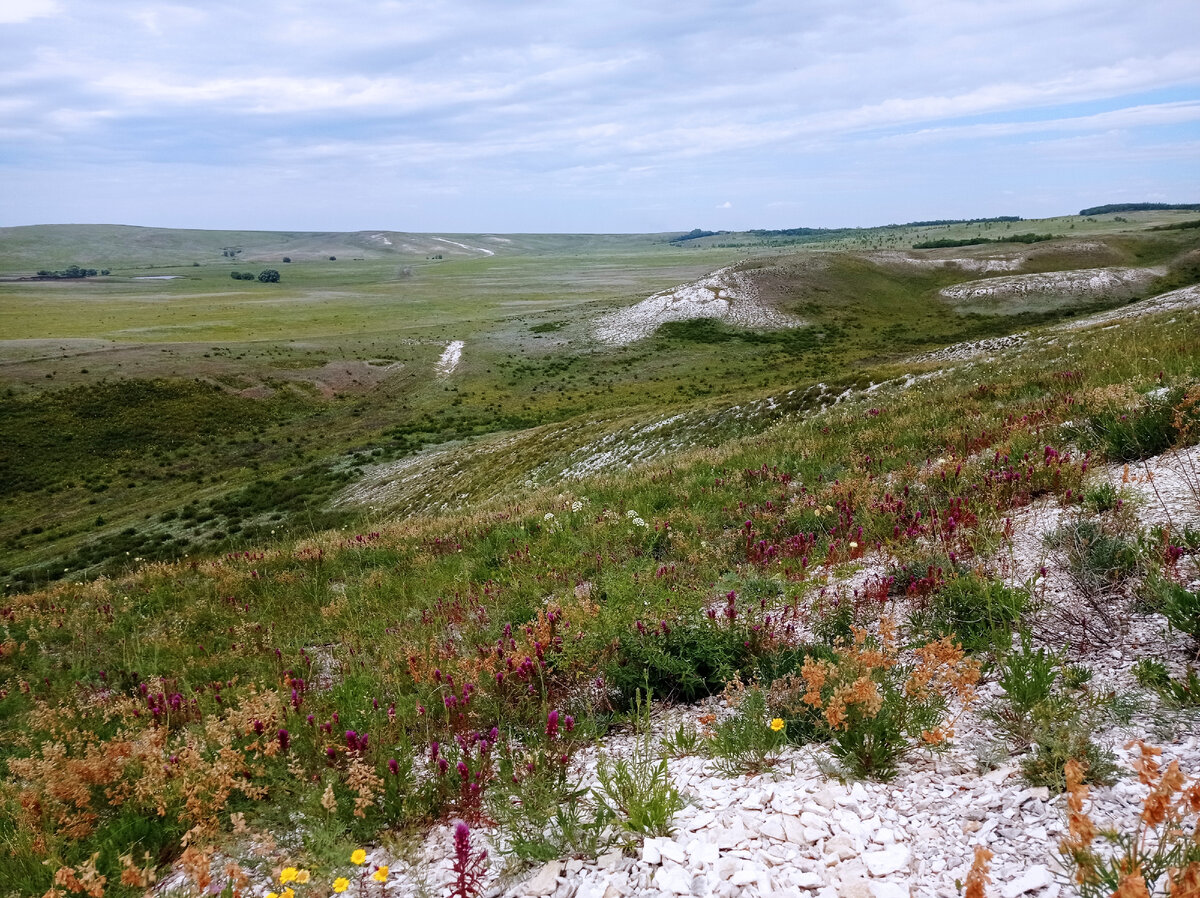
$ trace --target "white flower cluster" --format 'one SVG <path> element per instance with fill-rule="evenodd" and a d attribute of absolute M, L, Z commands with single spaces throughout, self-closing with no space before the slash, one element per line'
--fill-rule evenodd
<path fill-rule="evenodd" d="M 626 512 L 626 516 L 635 527 L 646 529 L 648 526 L 645 520 L 641 518 L 639 514 L 634 510 L 631 509 Z"/>
<path fill-rule="evenodd" d="M 545 527 L 550 532 L 558 532 L 562 526 L 553 513 L 547 512 L 544 516 Z"/>

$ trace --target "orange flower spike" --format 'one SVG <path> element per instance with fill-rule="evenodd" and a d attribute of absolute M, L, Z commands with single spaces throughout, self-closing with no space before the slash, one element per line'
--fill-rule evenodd
<path fill-rule="evenodd" d="M 989 862 L 994 856 L 992 852 L 984 847 L 977 845 L 974 850 L 975 856 L 966 880 L 966 885 L 964 898 L 985 898 L 986 893 L 984 886 L 991 883 L 989 872 Z"/>
<path fill-rule="evenodd" d="M 1122 877 L 1117 889 L 1113 894 L 1112 898 L 1150 898 L 1145 880 L 1139 869 Z"/>
<path fill-rule="evenodd" d="M 807 691 L 801 700 L 813 707 L 819 709 L 823 707 L 823 701 L 821 697 L 821 689 L 827 680 L 829 668 L 825 662 L 817 662 L 809 655 L 804 661 L 801 671 L 801 676 L 807 686 Z"/>
<path fill-rule="evenodd" d="M 1141 739 L 1128 742 L 1125 747 L 1127 749 L 1136 745 L 1139 750 L 1139 756 L 1133 760 L 1132 765 L 1139 776 L 1139 781 L 1144 785 L 1153 787 L 1160 774 L 1160 766 L 1157 759 L 1161 756 L 1161 749 L 1146 745 Z"/>
<path fill-rule="evenodd" d="M 1168 895 L 1172 898 L 1200 898 L 1200 860 L 1191 863 L 1182 870 L 1171 870 L 1169 876 Z"/>

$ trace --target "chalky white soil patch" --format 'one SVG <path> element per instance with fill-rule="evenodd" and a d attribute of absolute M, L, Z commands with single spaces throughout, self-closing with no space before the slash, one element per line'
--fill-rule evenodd
<path fill-rule="evenodd" d="M 432 239 L 443 243 L 451 245 L 470 251 L 479 252 L 489 256 L 495 255 L 494 251 L 481 247 L 471 246 L 441 237 L 432 237 Z"/>
<path fill-rule="evenodd" d="M 876 263 L 925 268 L 958 268 L 965 271 L 992 272 L 1007 271 L 1015 271 L 1021 268 L 1025 261 L 1024 257 L 1002 258 L 932 258 L 924 256 L 914 256 L 896 251 L 870 253 L 867 258 Z"/>
<path fill-rule="evenodd" d="M 750 328 L 777 329 L 803 326 L 805 321 L 780 313 L 764 304 L 751 278 L 747 274 L 725 267 L 696 282 L 682 285 L 655 294 L 633 306 L 602 317 L 594 325 L 593 336 L 600 342 L 612 345 L 623 345 L 651 336 L 659 326 L 668 322 L 698 319 L 716 319 L 738 326 Z"/>
<path fill-rule="evenodd" d="M 1150 268 L 1092 268 L 1066 271 L 994 277 L 949 286 L 939 291 L 942 297 L 954 301 L 1000 300 L 1027 297 L 1054 296 L 1076 296 L 1081 297 L 1100 296 L 1123 291 L 1134 291 L 1163 273 L 1164 269 Z"/>
<path fill-rule="evenodd" d="M 1101 313 L 1058 325 L 1056 329 L 1063 330 L 1078 330 L 1093 326 L 1108 324 L 1168 311 L 1193 311 L 1200 307 L 1200 285 L 1193 285 L 1165 293 L 1122 308 Z"/>
<path fill-rule="evenodd" d="M 449 376 L 457 367 L 461 360 L 463 349 L 465 345 L 464 341 L 456 340 L 449 343 L 435 366 L 436 373 L 441 376 Z"/>

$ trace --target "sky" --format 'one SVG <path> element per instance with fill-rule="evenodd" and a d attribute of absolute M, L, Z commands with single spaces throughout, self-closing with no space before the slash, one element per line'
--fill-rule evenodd
<path fill-rule="evenodd" d="M 1195 0 L 667 0 L 517 2 L 513 0 L 202 0 L 0 0 L 0 226 L 84 222 L 223 229 L 485 232 L 655 232 L 706 229 L 867 226 L 927 219 L 1071 214 L 1086 206 L 1119 202 L 1200 202 L 1200 3 Z"/>

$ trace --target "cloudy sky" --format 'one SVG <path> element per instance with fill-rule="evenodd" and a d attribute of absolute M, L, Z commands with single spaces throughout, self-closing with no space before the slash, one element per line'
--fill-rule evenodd
<path fill-rule="evenodd" d="M 1128 201 L 1200 202 L 1200 4 L 1195 0 L 618 0 L 527 2 L 516 0 L 202 0 L 0 0 L 0 225 L 64 222 L 108 222 L 178 227 L 338 230 L 645 232 L 685 229 L 865 225 L 933 218 L 1066 214 L 1092 204 Z"/>

